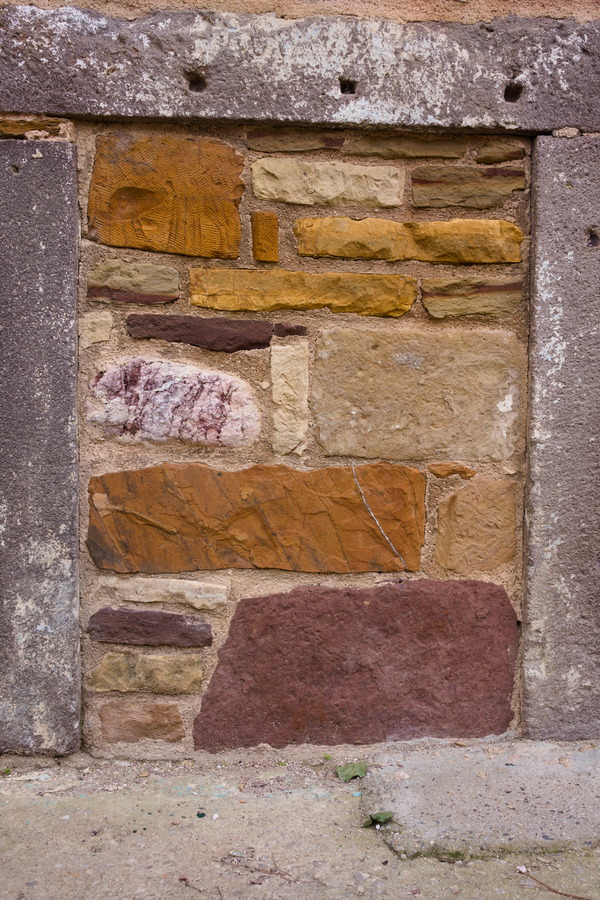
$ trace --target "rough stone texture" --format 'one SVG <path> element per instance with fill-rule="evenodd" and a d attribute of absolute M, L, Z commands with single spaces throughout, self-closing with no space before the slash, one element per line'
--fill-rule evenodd
<path fill-rule="evenodd" d="M 600 24 L 546 18 L 496 18 L 490 26 L 435 23 L 396 23 L 359 16 L 316 16 L 281 19 L 272 14 L 253 16 L 208 11 L 162 12 L 131 20 L 112 19 L 94 12 L 69 8 L 50 12 L 30 6 L 10 6 L 0 10 L 0 106 L 1 110 L 89 117 L 175 119 L 197 123 L 203 120 L 232 120 L 291 124 L 384 126 L 525 132 L 548 131 L 568 126 L 600 131 L 600 95 L 595 88 L 600 70 Z M 348 78 L 356 82 L 356 93 L 343 95 L 339 78 Z M 515 103 L 504 99 L 507 88 Z M 415 14 L 413 3 L 404 18 Z"/>
<path fill-rule="evenodd" d="M 0 269 L 2 288 L 2 373 L 0 393 L 0 454 L 2 469 L 0 497 L 3 577 L 0 610 L 0 751 L 27 753 L 70 753 L 79 747 L 79 669 L 77 493 L 76 408 L 76 296 L 78 245 L 77 171 L 75 149 L 66 142 L 32 142 L 9 140 L 0 141 L 0 219 L 3 233 Z"/>
<path fill-rule="evenodd" d="M 162 741 L 173 743 L 182 740 L 186 734 L 180 712 L 176 704 L 164 703 L 143 704 L 136 700 L 115 700 L 103 704 L 99 710 L 101 733 L 104 740 L 110 743 L 120 742 L 131 743 L 146 739 Z"/>
<path fill-rule="evenodd" d="M 404 171 L 392 166 L 364 166 L 341 162 L 319 162 L 282 158 L 265 158 L 252 163 L 252 183 L 255 196 L 261 199 L 286 203 L 314 206 L 394 207 L 402 204 L 405 179 Z"/>
<path fill-rule="evenodd" d="M 463 575 L 475 572 L 494 572 L 503 564 L 512 560 L 517 550 L 516 533 L 516 485 L 507 478 L 479 478 L 477 480 L 444 498 L 439 504 L 436 546 L 436 562 L 445 569 Z"/>
<path fill-rule="evenodd" d="M 167 361 L 133 358 L 125 362 L 111 366 L 96 376 L 91 385 L 88 406 L 88 421 L 101 425 L 106 434 L 124 441 L 149 441 L 162 442 L 173 439 L 204 445 L 235 447 L 251 444 L 260 432 L 260 414 L 247 383 L 236 377 L 222 372 L 202 370 L 194 366 Z"/>
<path fill-rule="evenodd" d="M 423 166 L 412 170 L 413 205 L 417 207 L 440 208 L 451 206 L 484 209 L 500 206 L 516 191 L 525 190 L 526 180 L 523 170 L 518 168 L 498 167 L 475 168 L 466 166 Z"/>
<path fill-rule="evenodd" d="M 443 318 L 449 316 L 476 315 L 506 316 L 512 314 L 518 307 L 522 299 L 522 282 L 519 276 L 507 277 L 485 277 L 452 276 L 436 278 L 426 278 L 422 280 L 421 287 L 422 303 L 429 314 L 435 318 Z"/>
<path fill-rule="evenodd" d="M 114 246 L 206 257 L 234 258 L 238 256 L 241 227 L 238 209 L 244 186 L 240 176 L 243 165 L 243 158 L 226 144 L 205 138 L 175 136 L 164 133 L 136 136 L 126 132 L 98 136 L 96 143 L 96 152 L 88 206 L 89 238 Z"/>
<path fill-rule="evenodd" d="M 143 655 L 125 652 L 113 652 L 105 655 L 101 661 L 92 671 L 88 680 L 88 687 L 95 692 L 142 692 L 160 694 L 175 694 L 197 693 L 201 688 L 203 679 L 201 664 L 202 658 L 199 654 L 181 655 Z"/>
<path fill-rule="evenodd" d="M 63 120 L 50 118 L 42 116 L 18 116 L 4 116 L 0 118 L 0 136 L 33 139 L 50 137 L 56 139 L 73 140 L 72 123 Z"/>
<path fill-rule="evenodd" d="M 354 744 L 424 737 L 476 737 L 505 731 L 511 720 L 510 700 L 518 645 L 516 618 L 505 590 L 501 586 L 471 581 L 438 582 L 423 580 L 368 589 L 300 587 L 288 593 L 242 600 L 237 607 L 215 671 L 194 724 L 194 747 L 212 751 L 267 743 L 276 748 L 295 743 L 330 744 Z"/>
<path fill-rule="evenodd" d="M 90 480 L 90 519 L 87 546 L 97 567 L 122 572 L 160 573 L 227 568 L 265 568 L 312 572 L 418 571 L 424 532 L 424 501 L 425 477 L 416 469 L 384 463 L 296 471 L 285 466 L 255 466 L 238 471 L 221 471 L 200 464 L 164 465 L 100 476 Z"/>
<path fill-rule="evenodd" d="M 493 164 L 522 159 L 525 155 L 525 148 L 520 144 L 510 140 L 497 137 L 492 137 L 480 148 L 475 157 L 476 162 L 484 164 Z"/>
<path fill-rule="evenodd" d="M 118 259 L 108 259 L 92 270 L 89 275 L 87 295 L 89 299 L 105 300 L 150 305 L 174 302 L 179 296 L 179 272 L 174 268 L 146 263 L 136 263 Z"/>
<path fill-rule="evenodd" d="M 339 149 L 345 142 L 345 132 L 328 129 L 311 129 L 276 127 L 267 128 L 250 128 L 247 133 L 247 146 L 251 149 L 264 152 L 294 152 L 324 149 L 331 150 Z"/>
<path fill-rule="evenodd" d="M 102 642 L 154 646 L 163 645 L 182 647 L 203 647 L 212 645 L 212 632 L 210 624 L 200 619 L 160 610 L 143 610 L 105 607 L 97 611 L 90 617 L 87 630 L 92 640 Z"/>
<path fill-rule="evenodd" d="M 275 344 L 271 349 L 271 369 L 272 397 L 274 405 L 272 443 L 273 449 L 276 454 L 302 453 L 308 427 L 309 356 L 309 342 L 303 341 L 287 345 Z"/>
<path fill-rule="evenodd" d="M 333 273 L 315 273 L 277 269 L 266 270 L 214 269 L 190 269 L 190 301 L 191 305 L 227 310 L 271 311 L 281 309 L 299 309 L 308 310 L 328 307 L 334 312 L 352 312 L 360 315 L 401 316 L 410 309 L 417 296 L 417 285 L 414 278 L 396 275 Z"/>
<path fill-rule="evenodd" d="M 375 156 L 391 159 L 408 159 L 425 157 L 460 158 L 465 154 L 468 144 L 467 138 L 455 136 L 419 135 L 395 134 L 388 132 L 372 132 L 361 135 L 349 135 L 343 146 L 343 153 L 348 155 L 367 156 Z"/>
<path fill-rule="evenodd" d="M 224 584 L 169 578 L 121 578 L 114 576 L 104 576 L 98 581 L 95 593 L 95 599 L 105 603 L 171 603 L 187 606 L 204 611 L 221 611 L 226 607 L 228 595 L 228 587 Z"/>
<path fill-rule="evenodd" d="M 279 262 L 279 226 L 277 213 L 254 210 L 251 215 L 253 256 L 255 260 L 266 262 Z"/>
<path fill-rule="evenodd" d="M 417 260 L 435 263 L 507 263 L 520 261 L 520 245 L 524 237 L 522 231 L 512 223 L 502 220 L 478 220 L 464 219 L 425 223 L 407 222 L 403 223 L 379 218 L 352 219 L 344 217 L 312 217 L 295 220 L 294 232 L 298 240 L 298 252 L 300 256 L 337 257 L 356 259 Z"/>
<path fill-rule="evenodd" d="M 530 479 L 526 516 L 528 525 L 527 598 L 525 641 L 525 728 L 532 738 L 570 740 L 600 737 L 600 571 L 600 511 L 597 503 L 600 438 L 598 407 L 600 376 L 597 333 L 600 304 L 598 293 L 600 175 L 600 140 L 584 137 L 568 139 L 539 138 L 535 146 L 536 181 L 535 186 L 536 228 L 533 264 L 531 371 Z"/>
<path fill-rule="evenodd" d="M 100 310 L 95 310 L 85 314 L 79 319 L 79 346 L 80 350 L 85 350 L 94 344 L 109 341 L 113 325 L 113 317 L 108 311 Z"/>
<path fill-rule="evenodd" d="M 324 329 L 319 337 L 313 374 L 312 405 L 318 440 L 326 454 L 410 460 L 452 456 L 467 460 L 507 460 L 515 450 L 518 437 L 522 352 L 514 335 L 506 332 L 446 330 L 442 333 L 406 330 L 391 334 L 349 327 Z"/>
<path fill-rule="evenodd" d="M 434 463 L 428 465 L 428 469 L 436 478 L 446 478 L 458 474 L 461 479 L 466 480 L 473 478 L 477 474 L 475 469 L 460 463 L 446 462 Z"/>
<path fill-rule="evenodd" d="M 130 336 L 136 338 L 152 338 L 184 343 L 210 350 L 230 353 L 242 350 L 262 349 L 270 345 L 273 332 L 273 323 L 262 320 L 230 319 L 222 318 L 202 318 L 195 316 L 186 316 L 146 314 L 133 314 L 127 317 L 127 330 Z"/>

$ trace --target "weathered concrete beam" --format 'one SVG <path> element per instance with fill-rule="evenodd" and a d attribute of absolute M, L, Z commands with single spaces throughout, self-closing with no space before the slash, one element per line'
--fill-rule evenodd
<path fill-rule="evenodd" d="M 525 632 L 525 724 L 528 737 L 570 740 L 600 737 L 600 452 L 600 292 L 600 138 L 560 139 L 541 137 L 535 143 L 533 292 L 532 299 L 530 470 L 528 499 L 527 618 Z"/>
<path fill-rule="evenodd" d="M 78 233 L 75 148 L 66 143 L 7 140 L 0 142 L 0 219 L 3 234 L 0 262 L 2 305 L 0 404 L 0 583 L 0 751 L 63 754 L 79 747 L 79 696 L 80 692 L 77 563 L 76 372 L 76 292 Z"/>
<path fill-rule="evenodd" d="M 432 129 L 546 132 L 565 126 L 600 131 L 600 21 L 578 24 L 572 20 L 507 18 L 480 25 L 437 23 L 406 24 L 349 17 L 314 17 L 287 21 L 270 14 L 256 16 L 209 12 L 158 13 L 132 21 L 105 17 L 98 13 L 70 8 L 49 11 L 30 6 L 10 6 L 0 9 L 0 110 L 84 117 L 260 121 Z"/>

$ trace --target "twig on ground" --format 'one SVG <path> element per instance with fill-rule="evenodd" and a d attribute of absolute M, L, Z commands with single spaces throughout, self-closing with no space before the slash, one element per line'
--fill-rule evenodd
<path fill-rule="evenodd" d="M 569 900 L 591 900 L 591 898 L 582 897 L 582 896 L 569 893 L 565 893 L 553 888 L 535 877 L 528 871 L 526 876 L 547 890 L 553 893 L 562 897 L 569 898 Z"/>
<path fill-rule="evenodd" d="M 179 882 L 183 883 L 185 886 L 202 894 L 203 894 L 213 890 L 211 889 L 200 888 L 195 885 L 191 883 L 187 877 L 179 877 Z M 220 900 L 223 900 L 223 895 L 221 890 L 219 886 L 215 886 L 214 891 L 215 889 L 218 893 Z"/>

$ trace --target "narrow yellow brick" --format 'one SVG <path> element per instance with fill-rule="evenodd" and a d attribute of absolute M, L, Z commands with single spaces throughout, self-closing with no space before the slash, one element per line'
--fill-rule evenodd
<path fill-rule="evenodd" d="M 255 260 L 265 262 L 278 262 L 279 258 L 279 230 L 278 217 L 276 213 L 265 211 L 253 211 L 251 216 L 252 232 L 253 254 Z"/>

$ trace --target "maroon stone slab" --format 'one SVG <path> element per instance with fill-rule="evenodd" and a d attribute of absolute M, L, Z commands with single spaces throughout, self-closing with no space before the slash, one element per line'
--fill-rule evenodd
<path fill-rule="evenodd" d="M 92 639 L 101 642 L 143 645 L 166 645 L 182 647 L 203 647 L 212 645 L 212 633 L 210 624 L 196 618 L 162 611 L 104 607 L 93 614 L 90 618 L 87 630 Z"/>
<path fill-rule="evenodd" d="M 300 587 L 288 593 L 241 600 L 232 620 L 228 637 L 220 651 L 218 663 L 194 724 L 194 747 L 211 751 L 264 744 L 279 748 L 289 744 L 355 744 L 429 737 L 478 737 L 505 732 L 512 719 L 511 701 L 518 647 L 517 618 L 504 588 L 487 582 L 422 580 L 403 583 L 392 583 L 368 589 Z"/>
<path fill-rule="evenodd" d="M 263 320 L 232 319 L 226 318 L 205 318 L 194 316 L 144 314 L 130 314 L 127 319 L 127 329 L 130 336 L 136 338 L 155 338 L 175 342 L 180 342 L 210 350 L 231 353 L 243 350 L 261 349 L 269 346 L 273 335 L 284 336 L 296 334 L 306 334 L 306 329 L 302 326 L 290 326 L 283 324 L 276 324 Z"/>
<path fill-rule="evenodd" d="M 101 299 L 124 303 L 129 303 L 141 305 L 163 305 L 168 303 L 172 303 L 177 300 L 179 295 L 155 294 L 147 294 L 111 288 L 107 286 L 96 286 L 88 285 L 87 292 L 88 299 Z"/>

